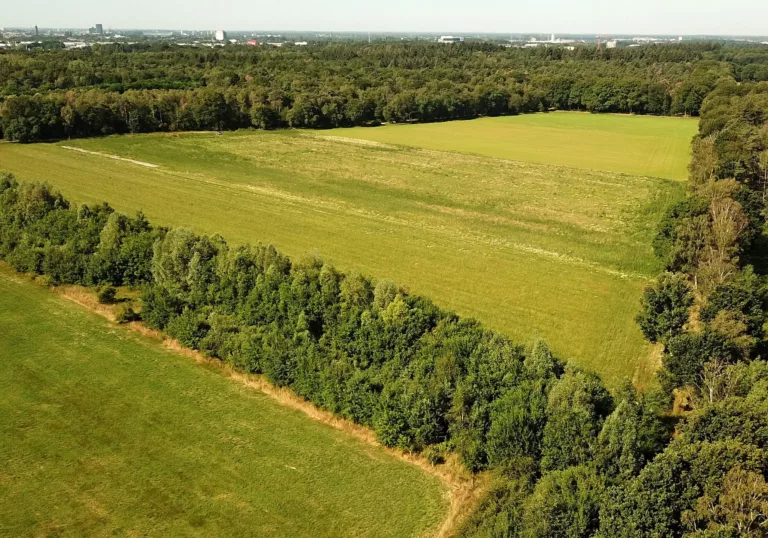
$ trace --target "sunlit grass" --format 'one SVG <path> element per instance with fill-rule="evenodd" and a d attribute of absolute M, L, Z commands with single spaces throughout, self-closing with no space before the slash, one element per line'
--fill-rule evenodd
<path fill-rule="evenodd" d="M 473 153 L 492 157 L 674 179 L 686 179 L 691 141 L 699 128 L 696 119 L 558 112 L 496 118 L 485 118 L 469 121 L 331 130 L 328 134 L 432 149 Z"/>

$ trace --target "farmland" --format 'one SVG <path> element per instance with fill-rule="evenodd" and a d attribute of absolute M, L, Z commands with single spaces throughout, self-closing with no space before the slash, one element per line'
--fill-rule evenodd
<path fill-rule="evenodd" d="M 656 224 L 666 206 L 684 195 L 681 182 L 649 176 L 679 177 L 680 172 L 660 173 L 684 165 L 687 149 L 648 159 L 644 169 L 632 164 L 634 174 L 507 160 L 516 150 L 490 156 L 401 146 L 288 130 L 274 133 L 256 132 L 135 135 L 36 145 L 0 144 L 0 166 L 25 180 L 49 180 L 69 198 L 81 202 L 108 201 L 120 211 L 142 211 L 158 224 L 190 226 L 201 232 L 219 233 L 232 242 L 270 242 L 294 257 L 318 254 L 342 268 L 393 279 L 459 313 L 475 317 L 525 344 L 544 337 L 561 356 L 600 373 L 613 385 L 626 376 L 644 384 L 652 374 L 651 351 L 634 323 L 641 291 L 659 269 L 650 247 Z M 679 148 L 688 146 L 690 120 L 643 118 L 666 125 L 685 124 L 677 133 Z M 595 138 L 570 135 L 574 153 L 590 153 Z M 72 146 L 153 164 L 154 168 L 61 147 Z M 457 125 L 459 130 L 475 122 L 392 127 L 391 131 Z M 552 115 L 577 119 L 590 125 L 591 115 Z M 421 146 L 429 146 L 428 135 L 414 136 Z M 636 118 L 615 116 L 612 121 L 634 122 Z M 489 121 L 508 122 L 515 118 L 497 118 Z M 602 130 L 595 137 L 605 140 Z"/>
<path fill-rule="evenodd" d="M 335 129 L 330 133 L 338 136 L 445 151 L 455 151 L 506 159 L 674 179 L 686 179 L 691 139 L 697 133 L 698 123 L 695 119 L 668 118 L 563 112 L 544 113 L 496 118 L 484 118 L 459 122 L 404 125 L 390 125 L 374 128 Z"/>
<path fill-rule="evenodd" d="M 316 421 L 228 378 L 127 329 L 116 326 L 77 305 L 0 267 L 0 353 L 4 362 L 0 378 L 0 536 L 110 536 L 115 535 L 190 536 L 419 536 L 432 532 L 446 513 L 445 487 L 438 478 L 375 447 Z"/>

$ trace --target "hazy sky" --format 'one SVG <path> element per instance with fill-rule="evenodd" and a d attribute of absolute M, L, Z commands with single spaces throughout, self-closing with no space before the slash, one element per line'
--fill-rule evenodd
<path fill-rule="evenodd" d="M 0 26 L 88 27 L 101 22 L 105 28 L 242 29 L 359 31 L 496 32 L 686 34 L 768 35 L 768 0 L 429 0 L 118 0 L 0 0 Z"/>

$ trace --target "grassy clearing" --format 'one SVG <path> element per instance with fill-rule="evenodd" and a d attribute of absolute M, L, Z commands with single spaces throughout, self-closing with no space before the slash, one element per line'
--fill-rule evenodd
<path fill-rule="evenodd" d="M 443 123 L 404 125 L 391 125 L 374 128 L 337 129 L 330 131 L 331 135 L 438 150 L 463 152 L 499 158 L 673 179 L 686 179 L 691 140 L 697 132 L 698 124 L 694 119 L 578 113 L 570 112 L 546 113 Z"/>
<path fill-rule="evenodd" d="M 676 181 L 494 159 L 486 157 L 343 140 L 322 134 L 298 132 L 244 132 L 223 134 L 161 134 L 72 141 L 65 144 L 158 165 L 158 169 L 65 149 L 56 144 L 21 145 L 0 143 L 0 169 L 9 169 L 21 179 L 50 181 L 72 200 L 90 202 L 107 200 L 121 211 L 143 210 L 153 221 L 167 225 L 189 225 L 202 232 L 219 233 L 232 242 L 272 242 L 292 256 L 318 253 L 344 269 L 356 269 L 380 278 L 391 278 L 461 314 L 474 316 L 525 344 L 543 337 L 563 356 L 602 373 L 610 385 L 633 375 L 642 385 L 651 371 L 645 363 L 651 354 L 633 320 L 643 286 L 658 270 L 649 244 L 664 207 L 683 195 L 683 185 Z"/>
<path fill-rule="evenodd" d="M 204 367 L 124 328 L 118 327 L 47 290 L 23 281 L 0 267 L 0 354 L 3 358 L 0 379 L 0 535 L 7 536 L 377 536 L 420 536 L 435 528 L 448 509 L 441 480 L 379 449 L 276 403 L 266 396 L 229 380 L 217 370 Z"/>

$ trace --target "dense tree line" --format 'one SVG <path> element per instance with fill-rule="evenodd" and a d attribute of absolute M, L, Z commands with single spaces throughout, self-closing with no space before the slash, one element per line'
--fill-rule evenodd
<path fill-rule="evenodd" d="M 646 291 L 639 320 L 643 332 L 650 341 L 663 343 L 665 351 L 661 380 L 668 391 L 679 390 L 696 400 L 702 398 L 714 399 L 726 365 L 751 361 L 766 354 L 766 303 L 768 292 L 764 276 L 766 237 L 766 193 L 768 189 L 768 84 L 737 84 L 723 81 L 703 103 L 699 134 L 693 143 L 693 156 L 690 168 L 690 194 L 685 200 L 670 209 L 654 242 L 654 250 L 669 271 Z"/>
<path fill-rule="evenodd" d="M 449 47 L 433 44 L 373 44 L 350 43 L 291 49 L 229 47 L 215 50 L 167 45 L 101 45 L 79 51 L 0 51 L 0 135 L 9 140 L 29 141 L 121 133 L 188 130 L 216 130 L 246 128 L 324 128 L 397 122 L 436 121 L 525 113 L 557 109 L 648 114 L 698 114 L 704 99 L 721 80 L 768 80 L 768 52 L 760 48 L 699 44 L 654 46 L 598 51 L 595 47 L 518 49 L 480 43 Z"/>
<path fill-rule="evenodd" d="M 18 270 L 43 275 L 53 283 L 139 287 L 142 291 L 141 319 L 184 344 L 247 372 L 262 373 L 276 385 L 289 387 L 308 401 L 373 429 L 383 444 L 421 453 L 435 463 L 455 452 L 470 471 L 490 470 L 495 484 L 461 531 L 463 536 L 586 537 L 697 536 L 766 536 L 768 493 L 765 478 L 768 471 L 768 366 L 762 360 L 738 361 L 724 365 L 722 390 L 713 398 L 705 397 L 679 426 L 674 441 L 665 411 L 669 403 L 663 390 L 639 395 L 628 382 L 612 395 L 596 375 L 562 364 L 541 342 L 527 349 L 469 319 L 458 317 L 392 283 L 341 272 L 317 258 L 292 261 L 270 245 L 231 247 L 219 236 L 200 236 L 187 229 L 154 227 L 140 214 L 133 218 L 114 212 L 108 205 L 73 205 L 45 184 L 19 183 L 7 174 L 0 179 L 0 258 Z M 685 279 L 669 276 L 659 284 L 658 309 L 664 313 L 653 334 L 667 342 L 687 322 L 678 310 L 690 309 Z M 102 287 L 103 301 L 112 299 L 113 291 Z M 732 304 L 722 292 L 717 304 Z"/>
<path fill-rule="evenodd" d="M 664 397 L 674 400 L 676 410 L 686 412 L 674 441 L 633 479 L 610 487 L 600 513 L 601 526 L 617 532 L 598 536 L 674 536 L 709 537 L 733 536 L 762 537 L 768 535 L 768 492 L 765 454 L 768 417 L 768 365 L 765 361 L 768 287 L 764 275 L 765 263 L 766 187 L 768 183 L 768 84 L 739 84 L 724 80 L 703 101 L 699 134 L 693 142 L 689 197 L 670 209 L 655 240 L 653 248 L 668 270 L 644 294 L 638 321 L 647 339 L 663 346 L 662 368 L 658 376 Z"/>

